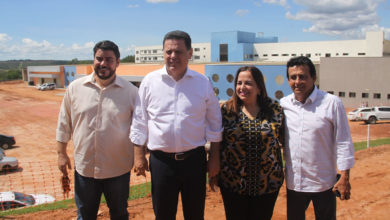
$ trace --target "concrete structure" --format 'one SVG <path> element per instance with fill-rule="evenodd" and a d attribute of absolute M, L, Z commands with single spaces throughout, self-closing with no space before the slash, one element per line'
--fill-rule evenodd
<path fill-rule="evenodd" d="M 287 61 L 292 57 L 304 55 L 315 61 L 319 61 L 321 57 L 381 57 L 390 55 L 390 42 L 384 39 L 384 34 L 381 30 L 380 32 L 366 32 L 366 38 L 362 40 L 353 40 L 331 41 L 307 42 L 292 42 L 278 43 L 258 44 L 254 44 L 254 53 L 255 60 L 282 61 Z"/>
<path fill-rule="evenodd" d="M 65 86 L 64 67 L 62 66 L 27 66 L 28 81 L 33 81 L 35 86 L 36 85 L 40 85 L 44 83 L 55 83 L 57 88 L 58 87 L 63 87 Z"/>
<path fill-rule="evenodd" d="M 390 57 L 382 57 L 380 58 L 321 58 L 320 73 L 321 73 L 319 81 L 321 89 L 330 93 L 334 94 L 342 99 L 346 107 L 359 107 L 364 105 L 368 106 L 385 105 L 390 106 Z"/>
<path fill-rule="evenodd" d="M 254 44 L 259 44 L 274 43 L 278 42 L 278 37 L 271 37 L 265 38 L 262 33 L 258 33 L 257 37 L 254 33 L 239 31 L 232 31 L 228 32 L 216 32 L 211 34 L 211 62 L 236 62 L 251 61 L 255 60 L 254 57 Z"/>
<path fill-rule="evenodd" d="M 152 46 L 136 47 L 135 50 L 135 63 L 162 63 L 164 62 L 163 55 L 163 47 L 162 45 L 158 45 L 156 46 Z M 193 54 L 192 58 L 189 62 L 196 63 L 205 63 L 210 62 L 210 43 L 193 43 L 192 46 L 193 50 Z"/>
<path fill-rule="evenodd" d="M 278 37 L 264 37 L 262 33 L 255 34 L 255 33 L 239 31 L 228 31 L 226 32 L 217 32 L 211 33 L 211 44 L 206 43 L 200 44 L 193 44 L 194 52 L 194 57 L 192 62 L 196 63 L 219 62 L 272 61 L 283 62 L 287 61 L 292 57 L 303 55 L 309 57 L 314 61 L 319 61 L 321 57 L 377 57 L 390 56 L 390 41 L 384 39 L 384 31 L 372 32 L 367 32 L 365 39 L 359 40 L 323 41 L 311 42 L 278 42 Z M 136 47 L 135 54 L 136 63 L 159 63 L 163 62 L 162 46 L 144 46 L 142 47 Z M 196 48 L 201 49 L 197 55 Z"/>
<path fill-rule="evenodd" d="M 253 63 L 249 64 L 237 63 L 235 64 L 213 64 L 205 66 L 205 74 L 210 80 L 216 94 L 219 100 L 227 100 L 231 98 L 234 92 L 234 79 L 237 70 L 241 67 L 245 65 L 254 65 L 262 71 L 265 81 L 267 92 L 270 97 L 278 100 L 291 92 L 286 76 L 286 65 L 282 63 L 276 63 L 272 65 L 263 63 Z"/>

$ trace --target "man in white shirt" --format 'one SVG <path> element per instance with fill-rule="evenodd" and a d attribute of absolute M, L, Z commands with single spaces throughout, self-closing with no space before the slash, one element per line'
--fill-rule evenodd
<path fill-rule="evenodd" d="M 327 220 L 336 219 L 336 194 L 342 200 L 348 200 L 350 196 L 349 170 L 354 166 L 354 150 L 347 118 L 342 101 L 337 97 L 320 90 L 315 87 L 316 71 L 314 66 L 309 58 L 303 56 L 290 59 L 287 65 L 287 78 L 293 93 L 281 99 L 281 103 L 286 117 L 284 157 L 286 161 L 287 207 L 287 219 L 292 220 L 305 220 L 305 212 L 310 202 L 313 201 L 316 219 L 322 219 Z M 337 180 L 337 169 L 341 172 L 341 178 Z"/>
<path fill-rule="evenodd" d="M 151 170 L 153 208 L 157 219 L 168 220 L 176 218 L 178 196 L 180 192 L 185 220 L 203 220 L 205 203 L 206 173 L 208 168 L 209 178 L 216 176 L 219 171 L 219 146 L 222 136 L 222 128 L 221 113 L 217 99 L 208 78 L 188 68 L 188 62 L 192 56 L 191 37 L 183 31 L 173 31 L 166 34 L 163 41 L 163 46 L 165 66 L 163 68 L 150 73 L 143 79 L 139 89 L 139 98 L 137 102 L 130 137 L 135 146 L 135 172 L 139 175 L 145 175 L 145 171 Z M 204 146 L 207 140 L 211 142 L 210 153 L 208 163 Z M 144 144 L 150 151 L 149 168 L 145 156 L 145 150 Z"/>
<path fill-rule="evenodd" d="M 94 72 L 87 76 L 78 79 L 72 82 L 67 89 L 60 110 L 56 134 L 58 158 L 58 166 L 61 172 L 66 176 L 71 168 L 71 162 L 67 153 L 67 143 L 73 136 L 74 150 L 75 201 L 78 209 L 78 219 L 96 219 L 102 193 L 103 193 L 110 211 L 111 219 L 128 219 L 127 208 L 128 204 L 130 173 L 133 163 L 133 146 L 129 138 L 131 121 L 137 95 L 137 88 L 128 81 L 116 76 L 116 70 L 120 62 L 120 55 L 118 46 L 110 41 L 101 41 L 94 46 Z"/>

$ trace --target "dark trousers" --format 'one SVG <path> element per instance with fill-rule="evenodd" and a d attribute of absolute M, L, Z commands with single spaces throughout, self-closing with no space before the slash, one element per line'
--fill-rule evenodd
<path fill-rule="evenodd" d="M 332 191 L 332 187 L 331 189 L 321 192 L 316 193 L 304 192 L 299 192 L 287 189 L 287 220 L 305 220 L 305 212 L 309 205 L 312 200 L 313 204 L 316 220 L 336 220 L 336 197 Z"/>
<path fill-rule="evenodd" d="M 229 220 L 270 220 L 273 214 L 274 206 L 276 202 L 279 191 L 272 193 L 266 194 L 259 196 L 248 196 L 240 195 L 236 193 L 220 188 L 224 204 L 226 219 Z"/>
<path fill-rule="evenodd" d="M 75 199 L 76 205 L 78 209 L 78 220 L 96 220 L 102 193 L 104 194 L 110 213 L 110 218 L 117 220 L 128 219 L 128 211 L 127 211 L 129 191 L 130 172 L 120 176 L 112 178 L 102 179 L 96 179 L 82 176 L 75 171 Z"/>
<path fill-rule="evenodd" d="M 172 220 L 176 219 L 179 191 L 181 194 L 184 218 L 187 220 L 204 220 L 204 214 L 206 187 L 206 173 L 207 169 L 206 158 L 206 153 L 204 147 L 201 147 L 184 160 L 177 160 L 166 156 L 160 151 L 151 151 L 150 156 L 150 166 L 152 186 L 152 199 L 154 212 L 157 220 Z"/>

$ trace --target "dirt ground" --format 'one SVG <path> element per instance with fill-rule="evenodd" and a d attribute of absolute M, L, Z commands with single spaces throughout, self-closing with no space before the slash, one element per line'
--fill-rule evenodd
<path fill-rule="evenodd" d="M 61 199 L 62 195 L 59 186 L 59 181 L 60 174 L 56 166 L 55 132 L 58 113 L 63 95 L 66 90 L 60 89 L 49 91 L 39 91 L 35 88 L 27 86 L 26 82 L 17 81 L 13 82 L 0 83 L 0 133 L 14 135 L 17 143 L 14 148 L 6 150 L 7 156 L 17 157 L 23 167 L 16 172 L 5 175 L 0 175 L 0 192 L 10 188 L 28 192 L 29 189 L 37 191 L 38 185 L 44 185 L 45 192 L 53 193 L 57 199 Z M 338 201 L 337 208 L 337 219 L 387 219 L 390 214 L 389 204 L 390 200 L 390 154 L 390 145 L 386 145 L 356 152 L 356 163 L 351 172 L 352 198 L 348 201 Z M 130 219 L 145 220 L 154 219 L 151 197 L 129 201 Z M 76 219 L 76 207 L 63 210 L 46 211 L 18 216 L 7 216 L 6 219 Z M 219 192 L 207 191 L 205 219 L 214 220 L 225 219 L 222 200 Z M 370 139 L 390 137 L 390 122 L 386 121 L 370 126 Z M 282 187 L 275 207 L 273 219 L 286 219 L 286 196 L 285 187 Z M 362 122 L 350 122 L 352 137 L 354 142 L 367 140 L 367 126 Z M 33 176 L 38 171 L 34 164 L 44 164 L 42 170 L 42 176 L 38 176 L 31 180 L 25 180 L 18 182 L 20 178 L 25 178 L 27 172 Z M 108 207 L 101 205 L 98 219 L 109 219 Z M 51 187 L 45 186 L 46 176 L 51 176 L 54 191 L 46 191 Z M 144 178 L 131 176 L 131 185 L 145 182 Z M 311 205 L 307 212 L 307 219 L 315 219 Z M 182 220 L 183 218 L 181 206 L 179 204 L 177 219 Z M 73 146 L 70 142 L 68 149 L 69 155 L 72 155 Z"/>

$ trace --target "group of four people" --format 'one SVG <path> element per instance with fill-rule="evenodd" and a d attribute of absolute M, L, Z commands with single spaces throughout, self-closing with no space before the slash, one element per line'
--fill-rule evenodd
<path fill-rule="evenodd" d="M 182 31 L 173 31 L 166 34 L 163 41 L 164 67 L 145 76 L 139 88 L 116 76 L 115 72 L 120 62 L 119 48 L 112 41 L 101 41 L 94 46 L 94 73 L 71 83 L 66 91 L 59 115 L 57 133 L 58 167 L 65 176 L 72 165 L 67 152 L 67 143 L 73 136 L 75 168 L 75 199 L 78 210 L 78 219 L 96 219 L 102 192 L 105 196 L 110 212 L 111 219 L 128 219 L 127 202 L 129 191 L 130 172 L 133 166 L 136 175 L 145 175 L 145 171 L 151 171 L 153 209 L 157 220 L 174 220 L 176 216 L 179 193 L 182 201 L 184 218 L 188 220 L 204 220 L 207 172 L 211 188 L 220 187 L 225 209 L 226 219 L 271 219 L 280 188 L 286 174 L 287 198 L 287 219 L 305 219 L 305 211 L 312 200 L 314 206 L 316 219 L 336 219 L 336 193 L 342 201 L 350 198 L 349 170 L 354 165 L 354 150 L 343 104 L 340 99 L 317 89 L 315 85 L 316 73 L 313 63 L 306 57 L 292 58 L 287 65 L 287 77 L 293 93 L 281 99 L 280 104 L 268 96 L 261 71 L 253 66 L 245 66 L 237 70 L 234 82 L 235 91 L 231 99 L 220 105 L 208 78 L 187 68 L 193 53 L 190 36 Z M 210 141 L 210 149 L 205 149 L 205 143 Z M 342 176 L 337 180 L 337 168 Z M 283 167 L 282 149 L 285 162 L 285 171 Z M 148 150 L 150 154 L 149 161 L 145 158 Z"/>

